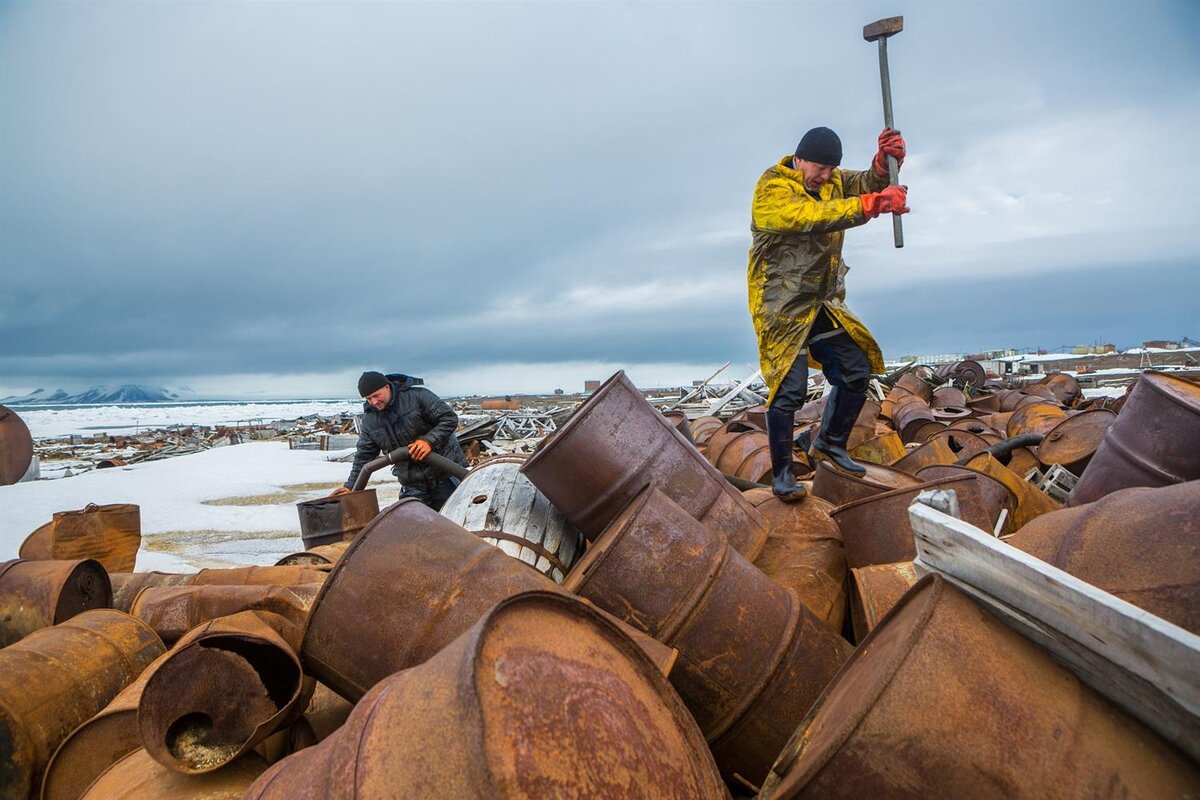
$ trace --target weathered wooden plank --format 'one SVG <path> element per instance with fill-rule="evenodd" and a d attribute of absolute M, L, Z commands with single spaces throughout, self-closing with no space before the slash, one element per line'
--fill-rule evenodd
<path fill-rule="evenodd" d="M 1200 638 L 1002 542 L 967 523 L 921 503 L 914 503 L 909 510 L 918 555 L 914 562 L 919 573 L 936 572 L 996 614 L 1002 620 L 1046 650 L 1089 684 L 1195 758 L 1200 758 Z"/>

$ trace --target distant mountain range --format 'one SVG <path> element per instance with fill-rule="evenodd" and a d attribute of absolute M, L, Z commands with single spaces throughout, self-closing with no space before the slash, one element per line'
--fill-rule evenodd
<path fill-rule="evenodd" d="M 77 394 L 71 394 L 61 388 L 49 392 L 41 387 L 27 395 L 0 398 L 0 404 L 8 405 L 61 404 L 99 404 L 177 402 L 194 399 L 194 395 L 185 389 L 174 391 L 161 387 L 151 387 L 129 384 L 123 384 L 118 386 L 97 385 Z"/>

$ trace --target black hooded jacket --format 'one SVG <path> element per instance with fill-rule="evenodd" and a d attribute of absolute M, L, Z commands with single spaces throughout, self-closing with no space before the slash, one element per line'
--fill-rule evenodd
<path fill-rule="evenodd" d="M 430 390 L 418 385 L 412 377 L 401 374 L 387 374 L 392 390 L 392 402 L 381 411 L 365 402 L 353 466 L 345 487 L 352 488 L 364 465 L 379 455 L 408 445 L 418 438 L 425 440 L 435 452 L 463 466 L 467 466 L 466 458 L 454 434 L 459 419 L 449 405 Z M 431 493 L 445 474 L 418 461 L 404 461 L 393 466 L 392 472 L 404 486 Z"/>

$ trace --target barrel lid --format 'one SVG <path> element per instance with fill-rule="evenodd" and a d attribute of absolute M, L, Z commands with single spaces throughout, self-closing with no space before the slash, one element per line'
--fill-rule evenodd
<path fill-rule="evenodd" d="M 1093 454 L 1099 446 L 1106 432 L 1116 419 L 1116 413 L 1106 409 L 1094 409 L 1074 414 L 1063 420 L 1046 433 L 1037 453 L 1039 460 L 1046 465 L 1057 463 L 1069 466 Z"/>
<path fill-rule="evenodd" d="M 1200 384 L 1190 381 L 1178 376 L 1156 371 L 1144 372 L 1139 382 L 1144 382 L 1160 392 L 1177 401 L 1192 408 L 1196 413 L 1200 413 Z"/>

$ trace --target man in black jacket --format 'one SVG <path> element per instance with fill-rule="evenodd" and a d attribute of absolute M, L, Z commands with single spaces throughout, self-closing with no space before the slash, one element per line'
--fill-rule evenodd
<path fill-rule="evenodd" d="M 435 510 L 440 509 L 459 481 L 421 462 L 431 452 L 435 452 L 463 466 L 467 466 L 466 458 L 454 434 L 459 418 L 447 403 L 410 376 L 399 374 L 384 375 L 374 371 L 363 373 L 358 382 L 359 393 L 365 400 L 358 441 L 352 469 L 346 483 L 333 492 L 334 496 L 350 492 L 364 465 L 379 455 L 405 446 L 411 458 L 393 466 L 392 471 L 403 487 L 400 497 L 415 497 Z"/>

